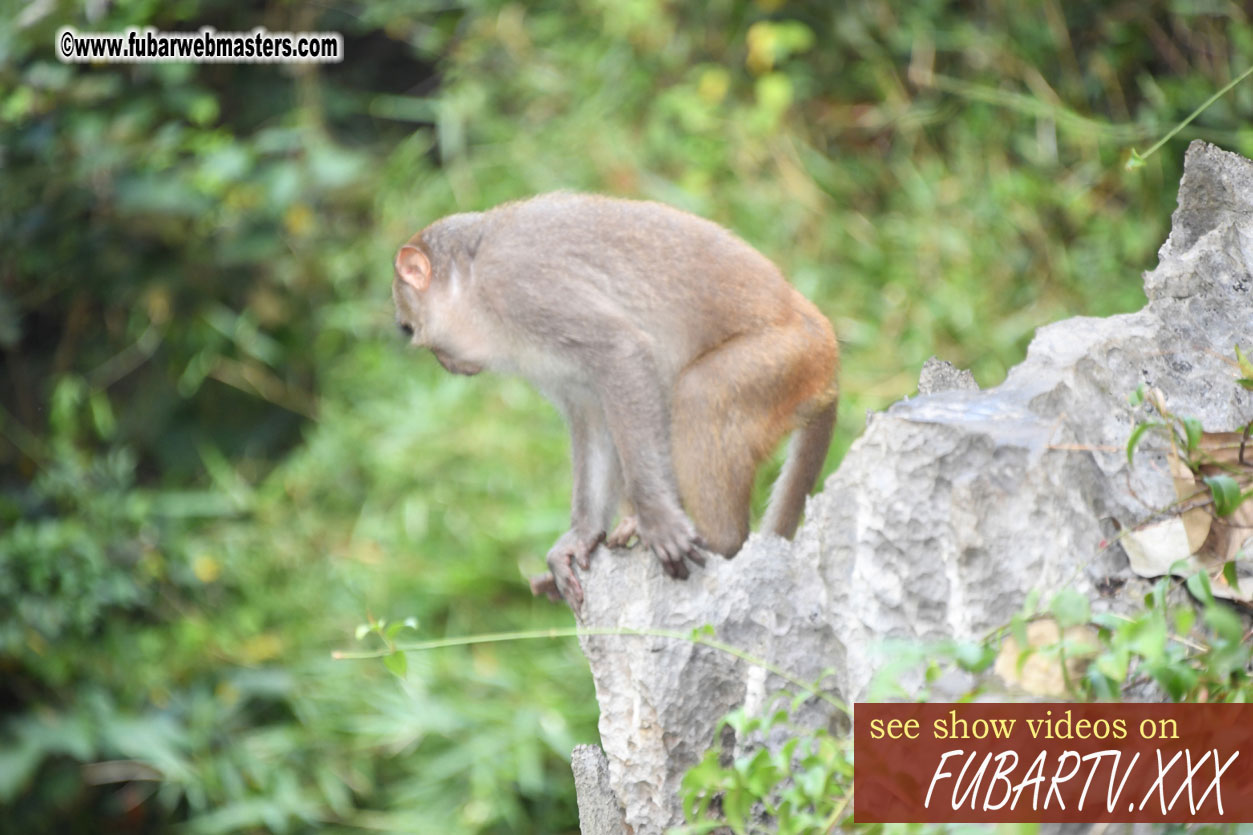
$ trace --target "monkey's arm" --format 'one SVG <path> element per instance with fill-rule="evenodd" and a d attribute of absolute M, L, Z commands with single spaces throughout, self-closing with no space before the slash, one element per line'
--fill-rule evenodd
<path fill-rule="evenodd" d="M 573 483 L 571 510 L 571 527 L 548 552 L 547 561 L 551 574 L 531 578 L 533 594 L 545 594 L 554 600 L 563 598 L 578 612 L 584 599 L 582 587 L 573 569 L 575 562 L 583 571 L 590 567 L 590 555 L 604 539 L 621 491 L 621 473 L 615 448 L 599 405 L 594 399 L 583 398 L 580 402 L 571 402 L 565 398 L 554 397 L 564 413 L 570 428 Z"/>
<path fill-rule="evenodd" d="M 680 506 L 670 447 L 670 393 L 664 385 L 646 341 L 620 330 L 614 343 L 598 354 L 597 390 L 624 472 L 627 496 L 635 509 L 636 531 L 642 543 L 651 549 L 671 576 L 682 579 L 689 575 L 685 559 L 704 565 L 702 543 L 691 520 Z"/>

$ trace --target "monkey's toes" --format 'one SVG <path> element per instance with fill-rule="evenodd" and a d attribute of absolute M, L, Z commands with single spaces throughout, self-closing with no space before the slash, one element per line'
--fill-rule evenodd
<path fill-rule="evenodd" d="M 705 555 L 701 549 L 701 541 L 699 537 L 692 537 L 689 541 L 673 540 L 669 543 L 656 545 L 652 549 L 660 560 L 666 573 L 673 578 L 683 580 L 687 579 L 691 574 L 685 560 L 690 560 L 694 563 L 703 567 L 706 563 Z"/>
<path fill-rule="evenodd" d="M 561 602 L 563 598 L 558 588 L 556 580 L 551 571 L 546 573 L 535 575 L 529 578 L 530 587 L 534 596 L 546 595 L 553 602 Z"/>
<path fill-rule="evenodd" d="M 606 539 L 605 544 L 611 548 L 620 548 L 627 547 L 630 541 L 637 536 L 638 519 L 633 515 L 623 517 L 613 531 Z"/>
<path fill-rule="evenodd" d="M 686 553 L 686 557 L 703 568 L 706 564 L 706 557 L 705 552 L 706 544 L 702 537 L 698 535 L 693 540 L 691 545 Z"/>
<path fill-rule="evenodd" d="M 690 575 L 689 571 L 683 559 L 681 557 L 677 559 L 667 559 L 663 560 L 663 565 L 668 574 L 673 578 L 682 580 L 686 580 Z"/>
<path fill-rule="evenodd" d="M 662 563 L 664 569 L 669 576 L 676 579 L 686 579 L 691 575 L 685 560 L 690 560 L 695 564 L 703 566 L 707 563 L 703 549 L 704 542 L 690 522 L 684 519 L 682 523 L 677 523 L 664 530 L 661 535 L 653 536 L 644 531 L 640 533 L 640 539 L 649 547 Z"/>

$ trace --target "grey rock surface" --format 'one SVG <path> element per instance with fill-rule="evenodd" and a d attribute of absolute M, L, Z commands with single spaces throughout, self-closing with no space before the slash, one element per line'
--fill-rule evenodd
<path fill-rule="evenodd" d="M 599 731 L 609 761 L 611 786 L 623 806 L 627 823 L 640 835 L 659 833 L 682 820 L 678 793 L 683 772 L 698 761 L 711 742 L 720 719 L 735 706 L 761 713 L 785 683 L 757 667 L 681 638 L 650 635 L 601 635 L 583 637 L 582 646 L 591 666 L 601 711 Z M 775 537 L 756 537 L 732 562 L 717 557 L 680 584 L 665 575 L 656 559 L 639 552 L 600 552 L 585 580 L 584 624 L 632 629 L 658 629 L 685 635 L 706 624 L 716 625 L 717 639 L 758 658 L 768 659 L 802 680 L 816 681 L 826 669 L 842 666 L 843 645 L 827 614 L 832 603 L 826 588 L 816 582 L 817 562 L 797 560 L 790 552 L 790 543 Z M 818 721 L 840 721 L 813 705 Z"/>
<path fill-rule="evenodd" d="M 1136 588 L 1119 546 L 1106 547 L 1120 526 L 1136 525 L 1174 497 L 1162 449 L 1144 445 L 1130 469 L 1124 450 L 1131 428 L 1149 414 L 1126 399 L 1141 382 L 1160 388 L 1173 412 L 1197 416 L 1208 430 L 1229 432 L 1253 418 L 1253 395 L 1234 385 L 1233 345 L 1253 343 L 1253 162 L 1196 141 L 1188 150 L 1171 234 L 1159 253 L 1160 264 L 1143 278 L 1149 302 L 1140 312 L 1102 319 L 1077 317 L 1039 329 L 1024 361 L 995 389 L 943 391 L 901 402 L 876 417 L 807 508 L 806 520 L 793 543 L 755 534 L 733 561 L 713 560 L 684 583 L 665 578 L 656 560 L 641 552 L 599 552 L 585 580 L 584 626 L 683 632 L 711 624 L 718 638 L 807 681 L 818 680 L 847 704 L 862 696 L 883 659 L 884 638 L 971 637 L 1008 622 L 1030 589 L 1078 588 L 1104 607 L 1131 607 L 1116 596 L 1101 599 L 1099 589 Z M 672 637 L 614 635 L 583 638 L 601 709 L 600 729 L 611 785 L 631 832 L 652 835 L 682 821 L 678 789 L 682 776 L 710 744 L 719 718 L 733 707 L 761 711 L 787 683 L 740 659 Z M 805 721 L 837 726 L 841 718 L 814 706 Z"/>
<path fill-rule="evenodd" d="M 979 387 L 972 373 L 968 370 L 958 368 L 948 361 L 933 356 L 924 362 L 920 373 L 918 391 L 919 395 L 924 395 L 953 390 L 978 391 Z"/>
<path fill-rule="evenodd" d="M 582 835 L 621 835 L 625 829 L 622 810 L 610 785 L 608 760 L 603 750 L 598 745 L 578 745 L 572 751 L 571 764 L 574 777 L 578 802 L 580 831 Z"/>

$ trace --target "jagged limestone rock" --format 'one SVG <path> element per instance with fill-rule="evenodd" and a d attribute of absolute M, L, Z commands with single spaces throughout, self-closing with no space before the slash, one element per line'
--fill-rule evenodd
<path fill-rule="evenodd" d="M 959 369 L 950 362 L 933 356 L 924 363 L 920 373 L 918 391 L 921 396 L 950 390 L 978 391 L 979 387 L 972 373 L 965 369 Z"/>
<path fill-rule="evenodd" d="M 575 782 L 578 804 L 580 829 L 581 835 L 621 835 L 624 831 L 623 813 L 616 796 L 610 786 L 608 760 L 603 750 L 598 745 L 578 745 L 572 751 L 571 764 Z"/>

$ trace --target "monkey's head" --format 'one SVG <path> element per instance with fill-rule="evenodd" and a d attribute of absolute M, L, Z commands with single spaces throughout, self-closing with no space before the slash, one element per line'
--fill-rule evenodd
<path fill-rule="evenodd" d="M 395 278 L 393 282 L 393 299 L 395 304 L 397 325 L 412 345 L 429 348 L 441 366 L 451 373 L 472 376 L 483 370 L 483 365 L 455 356 L 456 352 L 441 344 L 434 337 L 431 324 L 432 308 L 438 303 L 432 296 L 432 266 L 428 257 L 419 246 L 409 243 L 401 247 L 395 259 Z"/>

